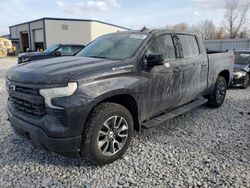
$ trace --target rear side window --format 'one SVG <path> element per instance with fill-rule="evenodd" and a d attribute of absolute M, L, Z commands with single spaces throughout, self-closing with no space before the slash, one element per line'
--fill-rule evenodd
<path fill-rule="evenodd" d="M 60 47 L 57 51 L 62 53 L 60 54 L 63 56 L 68 56 L 72 55 L 72 51 L 70 46 L 64 46 Z"/>
<path fill-rule="evenodd" d="M 83 49 L 83 47 L 79 46 L 74 46 L 70 47 L 72 48 L 72 55 L 76 55 L 79 51 Z"/>
<path fill-rule="evenodd" d="M 64 46 L 60 47 L 57 51 L 60 51 L 63 56 L 69 56 L 76 55 L 79 51 L 83 49 L 83 47 L 79 46 Z"/>
<path fill-rule="evenodd" d="M 164 55 L 164 59 L 167 60 L 174 60 L 175 58 L 175 49 L 173 43 L 172 37 L 169 35 L 163 35 L 158 37 L 151 43 L 151 44 L 148 50 L 148 53 L 160 53 Z"/>
<path fill-rule="evenodd" d="M 178 37 L 180 40 L 182 47 L 184 58 L 187 57 L 191 57 L 198 56 L 199 54 L 199 49 L 197 41 L 195 36 L 189 35 L 178 35 Z"/>

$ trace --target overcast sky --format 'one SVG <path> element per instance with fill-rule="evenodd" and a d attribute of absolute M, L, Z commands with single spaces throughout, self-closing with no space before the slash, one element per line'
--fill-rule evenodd
<path fill-rule="evenodd" d="M 9 32 L 8 26 L 44 17 L 72 18 L 89 19 L 95 19 L 115 24 L 133 29 L 141 28 L 144 26 L 156 28 L 181 22 L 185 22 L 189 24 L 195 24 L 205 19 L 209 19 L 213 20 L 215 24 L 219 25 L 223 22 L 224 12 L 225 0 L 145 0 L 70 0 L 42 0 L 38 1 L 30 0 L 0 0 L 0 5 L 1 9 L 0 14 L 0 34 L 8 34 Z"/>

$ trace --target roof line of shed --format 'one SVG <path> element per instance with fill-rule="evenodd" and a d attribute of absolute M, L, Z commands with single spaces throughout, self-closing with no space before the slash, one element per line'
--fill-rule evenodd
<path fill-rule="evenodd" d="M 10 26 L 9 27 L 9 28 L 22 25 L 27 24 L 28 24 L 39 21 L 46 20 L 54 20 L 69 21 L 79 21 L 92 22 L 96 22 L 112 26 L 128 30 L 131 30 L 128 28 L 124 27 L 113 24 L 98 20 L 86 19 L 79 19 L 63 18 L 55 18 L 49 17 L 46 17 L 42 18 L 26 22 Z"/>

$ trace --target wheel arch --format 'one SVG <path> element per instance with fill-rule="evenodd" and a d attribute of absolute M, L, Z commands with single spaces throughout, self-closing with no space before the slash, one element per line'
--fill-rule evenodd
<path fill-rule="evenodd" d="M 119 93 L 121 94 L 116 94 L 111 96 L 105 97 L 99 97 L 102 99 L 97 100 L 93 106 L 92 107 L 88 114 L 88 116 L 87 121 L 89 117 L 94 108 L 100 104 L 106 102 L 111 102 L 122 105 L 123 106 L 128 109 L 131 114 L 133 118 L 134 123 L 134 127 L 136 131 L 140 131 L 139 116 L 139 111 L 138 106 L 136 100 L 134 96 L 130 94 L 125 94 Z"/>
<path fill-rule="evenodd" d="M 225 78 L 228 85 L 230 84 L 230 72 L 228 70 L 224 70 L 220 72 L 218 76 L 218 77 L 221 76 Z"/>

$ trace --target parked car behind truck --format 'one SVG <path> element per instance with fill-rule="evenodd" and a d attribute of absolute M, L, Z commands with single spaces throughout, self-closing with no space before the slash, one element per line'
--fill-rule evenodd
<path fill-rule="evenodd" d="M 24 63 L 37 60 L 52 58 L 64 56 L 73 56 L 75 55 L 84 48 L 84 45 L 74 44 L 57 44 L 51 46 L 44 51 L 42 52 L 30 52 L 22 53 L 18 55 L 18 64 Z"/>
<path fill-rule="evenodd" d="M 246 51 L 246 50 L 244 51 L 235 51 L 235 56 L 234 73 L 234 77 L 232 83 L 233 86 L 240 86 L 246 89 L 249 86 L 250 82 L 250 51 Z"/>
<path fill-rule="evenodd" d="M 100 165 L 111 163 L 121 157 L 129 147 L 135 130 L 139 130 L 142 126 L 149 127 L 183 113 L 205 103 L 210 106 L 216 108 L 222 105 L 226 95 L 227 88 L 232 78 L 234 53 L 225 53 L 207 54 L 201 39 L 193 34 L 178 32 L 172 32 L 164 30 L 145 30 L 122 32 L 102 36 L 90 44 L 74 57 L 64 57 L 39 61 L 14 67 L 7 72 L 6 84 L 9 95 L 7 110 L 11 125 L 17 134 L 29 140 L 38 147 L 64 155 L 82 155 Z"/>

